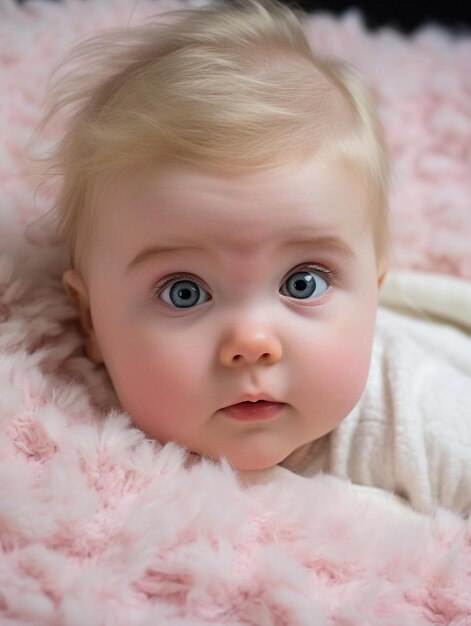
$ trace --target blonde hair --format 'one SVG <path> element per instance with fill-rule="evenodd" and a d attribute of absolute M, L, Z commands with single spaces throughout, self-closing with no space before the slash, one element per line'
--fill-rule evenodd
<path fill-rule="evenodd" d="M 112 30 L 83 43 L 67 57 L 63 66 L 70 71 L 57 79 L 50 93 L 52 104 L 41 125 L 40 132 L 58 112 L 67 115 L 67 129 L 50 156 L 49 176 L 61 176 L 61 188 L 52 210 L 60 238 L 68 248 L 71 267 L 82 268 L 96 200 L 105 177 L 145 166 L 181 163 L 239 174 L 274 167 L 289 162 L 302 162 L 317 153 L 341 156 L 365 180 L 371 200 L 377 255 L 387 256 L 389 236 L 387 223 L 388 167 L 383 137 L 371 96 L 356 72 L 344 62 L 314 53 L 302 28 L 303 13 L 274 0 L 241 0 L 170 12 L 145 26 Z"/>

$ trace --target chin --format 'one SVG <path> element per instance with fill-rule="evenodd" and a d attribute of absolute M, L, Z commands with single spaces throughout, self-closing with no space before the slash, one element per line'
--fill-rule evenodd
<path fill-rule="evenodd" d="M 274 453 L 270 454 L 265 452 L 260 454 L 244 454 L 236 455 L 238 454 L 228 455 L 225 457 L 230 465 L 236 470 L 247 471 L 263 470 L 277 465 L 283 461 L 289 454 L 284 451 L 277 454 Z"/>
<path fill-rule="evenodd" d="M 241 440 L 232 441 L 224 445 L 192 446 L 185 445 L 195 454 L 219 462 L 223 457 L 234 470 L 248 471 L 263 470 L 276 466 L 281 463 L 297 449 L 302 443 L 292 442 L 292 445 L 287 445 L 287 441 L 281 441 L 275 437 L 266 437 L 264 433 L 259 436 L 251 434 L 251 436 Z"/>
<path fill-rule="evenodd" d="M 233 469 L 243 471 L 253 471 L 267 469 L 276 465 L 281 462 L 283 458 L 276 460 L 264 458 L 262 459 L 248 459 L 232 458 L 228 455 L 220 454 L 221 455 L 210 454 L 193 451 L 191 453 L 197 456 L 209 459 L 217 463 L 221 462 L 222 458 L 225 458 L 228 463 Z"/>

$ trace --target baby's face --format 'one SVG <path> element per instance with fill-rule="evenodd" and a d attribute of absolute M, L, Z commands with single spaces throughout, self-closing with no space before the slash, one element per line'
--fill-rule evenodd
<path fill-rule="evenodd" d="M 118 181 L 100 200 L 85 277 L 92 320 L 95 361 L 103 360 L 122 405 L 136 425 L 158 441 L 176 441 L 193 451 L 214 458 L 223 455 L 238 469 L 260 469 L 278 464 L 295 450 L 334 429 L 355 406 L 364 388 L 369 366 L 380 274 L 375 257 L 373 236 L 363 188 L 345 168 L 314 159 L 301 167 L 285 167 L 237 178 L 217 176 L 181 167 L 162 172 L 147 172 L 132 180 Z M 238 403 L 261 398 L 273 402 Z"/>

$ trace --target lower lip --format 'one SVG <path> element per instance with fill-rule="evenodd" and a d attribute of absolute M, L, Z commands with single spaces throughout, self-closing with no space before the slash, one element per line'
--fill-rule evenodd
<path fill-rule="evenodd" d="M 281 403 L 268 402 L 264 401 L 253 403 L 248 402 L 232 405 L 223 409 L 224 413 L 233 418 L 242 421 L 251 421 L 268 419 L 274 417 L 282 410 L 285 405 Z"/>

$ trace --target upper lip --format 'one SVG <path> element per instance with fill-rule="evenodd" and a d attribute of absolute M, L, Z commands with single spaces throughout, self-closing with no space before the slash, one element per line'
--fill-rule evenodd
<path fill-rule="evenodd" d="M 226 406 L 232 406 L 232 405 L 244 402 L 251 402 L 264 401 L 276 403 L 280 402 L 269 395 L 264 393 L 250 394 L 249 393 L 241 396 L 233 403 Z"/>

